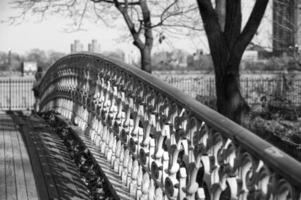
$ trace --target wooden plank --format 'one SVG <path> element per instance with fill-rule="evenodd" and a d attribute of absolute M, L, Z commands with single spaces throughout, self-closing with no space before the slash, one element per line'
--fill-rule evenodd
<path fill-rule="evenodd" d="M 16 183 L 17 187 L 16 188 L 16 194 L 20 194 L 18 199 L 31 199 L 35 200 L 38 199 L 38 195 L 36 190 L 36 186 L 29 157 L 20 133 L 15 128 L 15 126 L 10 116 L 6 115 L 2 115 L 2 119 L 4 119 L 2 124 L 5 124 L 1 126 L 8 128 L 6 129 L 12 130 L 11 133 L 12 140 L 11 142 L 13 146 L 13 154 L 15 165 Z M 3 136 L 3 141 L 5 141 L 4 138 L 4 133 Z M 24 183 L 23 187 L 20 186 Z M 23 175 L 23 180 L 22 178 Z"/>
<path fill-rule="evenodd" d="M 16 186 L 15 175 L 14 164 L 12 147 L 11 138 L 11 130 L 4 130 L 4 134 L 5 150 L 5 169 L 6 187 L 6 194 L 7 200 L 17 200 L 16 191 Z"/>
<path fill-rule="evenodd" d="M 6 186 L 5 167 L 5 149 L 4 136 L 4 132 L 1 126 L 2 117 L 1 119 L 0 117 L 0 199 L 6 199 Z"/>
<path fill-rule="evenodd" d="M 51 198 L 55 199 L 59 199 L 59 196 L 54 178 L 52 174 L 45 149 L 42 144 L 37 134 L 38 133 L 33 132 L 29 127 L 25 126 L 24 125 L 23 133 L 27 133 L 28 141 L 27 148 L 31 148 L 31 162 L 35 162 L 34 166 L 38 166 L 38 167 L 34 169 L 34 174 L 37 181 L 42 184 L 43 181 L 43 187 L 39 187 L 41 199 Z M 38 186 L 40 186 L 39 183 Z M 47 192 L 47 197 L 46 195 Z"/>
<path fill-rule="evenodd" d="M 47 127 L 44 121 L 39 118 L 35 118 L 31 116 L 26 116 L 15 112 L 11 116 L 18 125 L 20 130 L 19 141 L 20 142 L 19 146 L 23 162 L 24 171 L 26 171 L 26 166 L 31 172 L 25 174 L 25 183 L 26 181 L 28 199 L 38 199 L 30 197 L 30 192 L 33 190 L 28 187 L 32 186 L 41 195 L 40 199 L 67 199 L 78 200 L 89 199 L 89 195 L 85 186 L 80 177 L 79 171 L 75 164 L 71 159 L 67 149 L 63 143 L 63 140 L 53 133 L 53 131 Z M 29 174 L 33 177 L 31 179 L 27 178 Z M 28 180 L 32 180 L 33 184 L 29 184 Z M 34 185 L 34 179 L 35 177 L 36 186 Z M 27 150 L 31 153 L 27 155 Z M 21 138 L 25 139 L 23 144 L 23 142 Z M 31 162 L 33 167 L 31 171 Z"/>
<path fill-rule="evenodd" d="M 51 161 L 51 168 L 57 169 L 52 171 L 54 177 L 58 180 L 65 178 L 68 178 L 66 179 L 71 180 L 66 184 L 63 186 L 73 191 L 77 191 L 77 187 L 73 184 L 72 176 L 67 171 L 67 169 L 64 158 L 60 155 L 60 151 L 57 146 L 56 142 L 54 141 L 52 137 L 49 137 L 49 133 L 44 132 L 40 134 L 43 144 L 44 142 L 44 147 L 46 147 L 48 155 L 50 156 L 51 155 L 48 160 L 49 164 Z M 61 187 L 60 182 L 61 184 L 61 181 L 57 181 L 57 187 Z M 56 170 L 58 170 L 62 173 L 57 173 L 59 172 Z M 60 192 L 60 190 L 57 191 Z"/>
<path fill-rule="evenodd" d="M 48 171 L 44 173 L 42 168 L 43 164 L 47 167 L 47 163 L 41 161 L 46 159 L 44 155 L 43 151 L 40 151 L 40 147 L 33 142 L 37 142 L 32 138 L 31 130 L 26 126 L 27 122 L 23 118 L 19 117 L 17 113 L 16 114 L 11 115 L 17 126 L 19 126 L 19 130 L 21 131 L 21 135 L 23 140 L 20 139 L 24 145 L 20 145 L 23 161 L 23 165 L 25 173 L 25 178 L 27 187 L 28 197 L 30 199 L 37 199 L 37 198 L 33 189 L 32 188 L 35 182 L 37 192 L 40 199 L 50 199 L 50 195 L 57 194 L 52 189 L 51 192 L 47 186 L 46 180 L 52 177 L 51 176 Z M 52 183 L 51 188 L 55 187 Z M 56 196 L 54 199 L 58 197 Z M 30 166 L 35 166 L 33 167 Z"/>
<path fill-rule="evenodd" d="M 33 199 L 34 200 L 39 199 L 39 198 L 35 181 L 33 173 L 31 164 L 27 150 L 25 147 L 24 141 L 22 139 L 21 135 L 18 135 L 18 141 L 19 143 L 22 160 L 23 170 L 24 170 L 24 174 L 26 185 L 27 196 L 29 200 Z"/>
<path fill-rule="evenodd" d="M 44 131 L 39 134 L 40 138 L 43 143 L 49 157 L 48 161 L 51 168 L 52 173 L 56 181 L 56 185 L 60 194 L 62 198 L 67 195 L 61 192 L 66 190 L 75 192 L 73 196 L 67 198 L 71 198 L 73 200 L 87 199 L 88 195 L 86 191 L 83 190 L 84 185 L 82 183 L 79 176 L 74 176 L 79 172 L 75 170 L 77 168 L 73 162 L 70 158 L 70 156 L 67 151 L 68 151 L 64 145 L 62 141 L 58 136 L 47 131 Z M 68 181 L 66 184 L 66 179 Z"/>
<path fill-rule="evenodd" d="M 26 118 L 26 125 L 33 129 L 32 136 L 33 140 L 38 142 L 34 145 L 39 145 L 43 148 L 45 156 L 53 179 L 59 195 L 59 198 L 64 199 L 80 200 L 85 199 L 89 199 L 89 196 L 87 192 L 86 186 L 82 183 L 80 179 L 79 172 L 75 164 L 71 159 L 67 149 L 60 138 L 50 130 L 49 130 L 44 121 L 39 118 L 32 116 L 28 117 L 30 118 Z M 70 191 L 67 193 L 64 191 Z"/>
<path fill-rule="evenodd" d="M 13 151 L 14 165 L 16 180 L 16 187 L 17 199 L 28 199 L 26 188 L 25 177 L 22 160 L 21 152 L 17 134 L 18 135 L 19 133 L 16 131 L 12 131 L 11 134 L 12 149 Z"/>

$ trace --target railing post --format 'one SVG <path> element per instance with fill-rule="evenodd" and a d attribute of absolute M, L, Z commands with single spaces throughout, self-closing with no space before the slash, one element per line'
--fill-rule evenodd
<path fill-rule="evenodd" d="M 8 81 L 9 89 L 9 109 L 11 112 L 11 103 L 12 101 L 11 96 L 12 98 L 11 91 L 11 78 L 9 78 L 9 83 Z"/>

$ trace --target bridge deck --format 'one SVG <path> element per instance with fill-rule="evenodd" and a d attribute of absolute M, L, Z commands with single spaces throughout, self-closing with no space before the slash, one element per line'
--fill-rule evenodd
<path fill-rule="evenodd" d="M 31 200 L 38 199 L 38 195 L 35 182 L 31 164 L 27 150 L 23 141 L 20 132 L 16 128 L 11 117 L 5 114 L 0 114 L 0 199 L 4 200 L 27 199 Z"/>
<path fill-rule="evenodd" d="M 63 142 L 44 121 L 37 117 L 15 112 L 9 115 L 5 114 L 0 114 L 0 199 L 6 200 L 41 199 L 43 200 L 52 199 L 72 200 L 89 199 L 88 189 L 81 179 L 79 170 L 70 157 L 68 151 Z"/>

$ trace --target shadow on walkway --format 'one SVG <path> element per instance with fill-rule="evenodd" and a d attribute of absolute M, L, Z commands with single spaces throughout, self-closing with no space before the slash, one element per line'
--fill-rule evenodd
<path fill-rule="evenodd" d="M 69 155 L 68 151 L 62 141 L 46 123 L 42 119 L 37 116 L 31 115 L 24 115 L 19 112 L 11 112 L 10 115 L 18 126 L 24 140 L 30 156 L 30 159 L 32 164 L 36 182 L 41 199 L 60 199 L 62 200 L 89 199 L 88 189 L 80 178 L 80 174 L 79 170 Z"/>

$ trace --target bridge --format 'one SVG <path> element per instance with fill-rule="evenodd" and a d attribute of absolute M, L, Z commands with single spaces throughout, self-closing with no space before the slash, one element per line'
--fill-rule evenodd
<path fill-rule="evenodd" d="M 37 196 L 41 199 L 53 198 L 52 193 L 59 199 L 61 194 L 65 194 L 66 199 L 83 199 L 90 196 L 83 191 L 89 190 L 95 199 L 105 196 L 112 199 L 172 199 L 176 200 L 193 199 L 301 199 L 301 164 L 289 155 L 213 110 L 186 96 L 180 91 L 166 84 L 155 77 L 136 68 L 97 54 L 78 53 L 67 56 L 57 61 L 45 74 L 35 87 L 36 95 L 36 105 L 40 114 L 26 115 L 15 112 L 10 114 L 22 136 L 27 146 L 37 190 Z M 53 165 L 46 169 L 42 159 L 34 159 L 44 153 L 50 157 L 45 162 Z M 57 157 L 67 167 L 59 168 Z M 42 180 L 36 177 L 39 173 L 47 177 Z M 72 184 L 69 188 L 63 188 L 64 183 Z M 53 174 L 50 181 L 45 174 Z M 76 174 L 77 168 L 85 172 Z M 82 184 L 79 179 L 83 180 L 88 184 Z M 45 151 L 35 150 L 43 147 Z M 31 125 L 28 130 L 26 123 Z M 96 183 L 90 188 L 91 182 Z M 66 177 L 62 179 L 60 174 Z M 50 187 L 56 185 L 55 189 Z"/>

